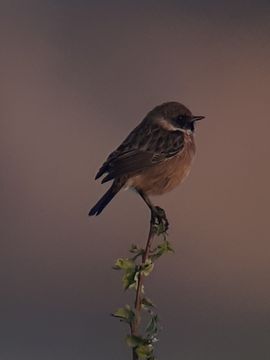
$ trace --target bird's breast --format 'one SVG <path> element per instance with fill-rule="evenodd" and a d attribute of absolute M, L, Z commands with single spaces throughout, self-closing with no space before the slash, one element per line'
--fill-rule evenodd
<path fill-rule="evenodd" d="M 183 182 L 190 172 L 192 161 L 194 157 L 195 153 L 195 144 L 193 134 L 185 134 L 184 141 L 184 147 L 178 154 L 171 158 L 165 160 L 141 172 L 141 173 L 130 178 L 127 183 L 127 186 L 139 189 L 147 194 L 152 195 L 160 195 L 166 192 L 170 191 Z"/>

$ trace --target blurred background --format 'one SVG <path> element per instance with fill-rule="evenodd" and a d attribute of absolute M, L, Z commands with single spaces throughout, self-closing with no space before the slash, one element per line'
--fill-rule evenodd
<path fill-rule="evenodd" d="M 270 317 L 269 170 L 270 10 L 270 1 L 160 1 L 46 0 L 0 1 L 1 143 L 1 224 L 0 283 L 1 289 L 0 360 L 45 360 L 130 359 L 130 353 L 123 340 L 128 329 L 108 315 L 130 300 L 121 287 L 120 274 L 111 269 L 115 259 L 126 255 L 131 243 L 144 244 L 147 235 L 149 215 L 144 203 L 132 192 L 121 192 L 99 218 L 88 218 L 87 212 L 108 187 L 93 181 L 96 171 L 107 156 L 154 106 L 168 100 L 182 101 L 193 113 L 207 117 L 197 128 L 196 136 L 198 153 L 190 176 L 183 186 L 153 201 L 166 209 L 171 224 L 170 239 L 177 253 L 162 258 L 147 284 L 147 293 L 158 306 L 163 328 L 157 348 L 158 359 L 175 360 L 265 360 L 270 358 Z"/>

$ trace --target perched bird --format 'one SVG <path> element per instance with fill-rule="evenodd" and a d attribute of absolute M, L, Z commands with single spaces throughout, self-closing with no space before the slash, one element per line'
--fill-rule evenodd
<path fill-rule="evenodd" d="M 135 189 L 137 193 L 141 196 L 151 210 L 152 219 L 158 219 L 160 222 L 165 216 L 164 210 L 152 204 L 148 195 L 160 195 L 173 189 L 183 181 L 189 173 L 195 152 L 194 132 L 196 121 L 203 119 L 205 116 L 194 116 L 189 109 L 182 104 L 177 102 L 166 102 L 156 107 L 148 113 L 142 121 L 128 136 L 117 149 L 110 154 L 96 175 L 95 180 L 105 174 L 102 183 L 112 180 L 114 181 L 109 189 L 89 212 L 90 216 L 95 215 L 99 215 L 107 205 L 121 189 L 130 188 Z"/>

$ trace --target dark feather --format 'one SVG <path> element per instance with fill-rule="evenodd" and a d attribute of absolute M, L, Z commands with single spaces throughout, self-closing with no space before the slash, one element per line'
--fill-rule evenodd
<path fill-rule="evenodd" d="M 105 207 L 106 207 L 119 191 L 123 185 L 123 183 L 115 181 L 112 185 L 100 199 L 89 212 L 89 216 L 98 215 L 102 212 Z"/>
<path fill-rule="evenodd" d="M 99 170 L 95 177 L 95 181 L 96 180 L 102 176 L 106 171 L 107 173 L 108 168 L 107 170 L 108 165 L 109 164 L 105 163 L 103 165 Z"/>
<path fill-rule="evenodd" d="M 114 178 L 127 174 L 139 172 L 148 167 L 151 166 L 151 159 L 153 158 L 153 154 L 149 152 L 144 151 L 140 151 L 132 151 L 127 154 L 118 157 L 113 161 L 109 165 L 108 171 L 108 175 L 102 180 L 102 183 L 112 180 Z"/>
<path fill-rule="evenodd" d="M 139 173 L 145 169 L 155 165 L 174 156 L 182 150 L 184 145 L 184 134 L 180 131 L 168 131 L 154 124 L 145 124 L 141 123 L 138 127 L 134 129 L 123 143 L 112 153 L 110 155 L 107 160 L 102 166 L 96 175 L 96 179 L 103 175 L 104 173 L 108 173 L 102 181 L 102 183 L 118 178 L 124 175 L 133 175 Z"/>

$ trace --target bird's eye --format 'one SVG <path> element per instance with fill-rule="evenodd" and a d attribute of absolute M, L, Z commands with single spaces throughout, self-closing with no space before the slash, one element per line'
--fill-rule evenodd
<path fill-rule="evenodd" d="M 173 119 L 174 122 L 177 127 L 180 128 L 184 129 L 186 126 L 186 122 L 187 120 L 185 115 L 179 115 Z"/>
<path fill-rule="evenodd" d="M 177 118 L 177 122 L 180 126 L 184 126 L 184 125 L 186 121 L 186 119 L 184 115 L 179 115 Z"/>

